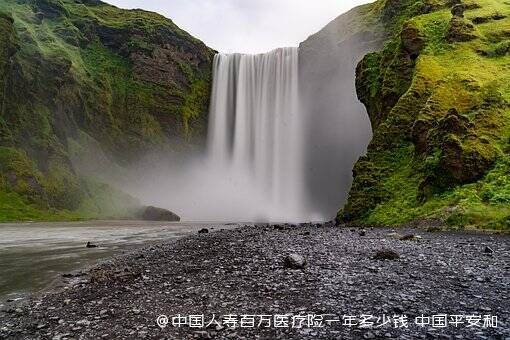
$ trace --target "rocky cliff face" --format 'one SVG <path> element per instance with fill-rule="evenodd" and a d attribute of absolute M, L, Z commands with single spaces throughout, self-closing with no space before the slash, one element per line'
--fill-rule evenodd
<path fill-rule="evenodd" d="M 212 58 L 213 52 L 202 43 L 181 30 L 168 19 L 156 14 L 138 10 L 122 10 L 95 0 L 4 0 L 0 4 L 0 193 L 3 210 L 0 219 L 16 219 L 16 215 L 32 215 L 37 219 L 38 208 L 88 212 L 93 215 L 102 210 L 94 197 L 98 195 L 124 196 L 103 186 L 89 184 L 78 175 L 71 159 L 80 159 L 81 153 L 94 147 L 111 162 L 123 165 L 133 162 L 149 151 L 182 149 L 201 144 L 205 135 Z"/>
<path fill-rule="evenodd" d="M 374 132 L 367 156 L 360 159 L 354 169 L 354 183 L 345 209 L 339 213 L 339 219 L 370 224 L 401 224 L 417 219 L 436 219 L 453 226 L 476 226 L 508 229 L 510 225 L 510 164 L 509 147 L 510 125 L 510 56 L 508 47 L 510 43 L 510 4 L 495 0 L 416 1 L 384 2 L 390 8 L 400 5 L 392 25 L 382 18 L 390 37 L 381 52 L 368 54 L 357 67 L 356 86 L 359 98 L 367 108 Z"/>
<path fill-rule="evenodd" d="M 305 160 L 307 166 L 306 181 L 310 207 L 323 218 L 332 218 L 339 206 L 344 204 L 352 179 L 351 172 L 354 164 L 360 156 L 365 153 L 371 137 L 370 123 L 364 105 L 357 100 L 355 84 L 355 67 L 364 55 L 381 47 L 383 38 L 378 19 L 380 11 L 377 6 L 370 4 L 353 9 L 342 15 L 301 44 L 299 53 L 301 114 L 305 116 L 306 135 Z"/>

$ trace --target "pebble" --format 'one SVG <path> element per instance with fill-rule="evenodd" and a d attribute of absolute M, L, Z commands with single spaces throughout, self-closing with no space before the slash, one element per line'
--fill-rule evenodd
<path fill-rule="evenodd" d="M 87 285 L 72 286 L 55 294 L 47 294 L 33 302 L 28 301 L 20 314 L 11 305 L 12 313 L 0 313 L 0 338 L 23 338 L 50 339 L 67 331 L 72 333 L 60 338 L 160 338 L 191 339 L 195 337 L 192 329 L 168 327 L 162 332 L 154 320 L 160 313 L 221 315 L 225 313 L 316 314 L 343 313 L 358 315 L 369 313 L 374 315 L 407 314 L 411 320 L 416 315 L 447 312 L 452 313 L 498 314 L 498 320 L 509 320 L 510 308 L 506 303 L 510 290 L 507 278 L 510 260 L 510 243 L 505 235 L 500 237 L 457 233 L 432 233 L 422 242 L 411 243 L 387 236 L 391 229 L 370 229 L 370 238 L 361 239 L 340 229 L 306 226 L 285 227 L 282 231 L 266 225 L 262 228 L 247 227 L 234 232 L 228 231 L 212 233 L 206 237 L 196 235 L 125 254 L 100 264 L 98 273 L 107 279 L 100 281 L 89 279 L 96 267 L 82 277 L 91 282 Z M 196 338 L 270 339 L 417 339 L 436 338 L 448 333 L 442 330 L 412 329 L 351 330 L 344 327 L 329 327 L 308 330 L 275 329 L 235 330 L 213 324 L 203 333 L 197 333 Z M 455 339 L 510 338 L 508 327 L 500 324 L 497 330 L 461 329 L 455 330 Z M 393 251 L 401 257 L 398 262 L 371 261 L 374 254 L 384 249 Z M 498 250 L 498 256 L 482 259 L 472 253 L 482 254 L 485 246 Z M 301 270 L 285 270 L 289 256 Z M 398 229 L 403 235 L 416 234 L 417 229 Z M 467 245 L 456 248 L 462 241 Z M 36 329 L 44 323 L 47 327 Z"/>

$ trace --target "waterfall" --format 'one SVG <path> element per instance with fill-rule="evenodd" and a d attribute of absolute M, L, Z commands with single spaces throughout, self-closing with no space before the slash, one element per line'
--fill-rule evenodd
<path fill-rule="evenodd" d="M 304 174 L 302 117 L 299 112 L 298 97 L 298 48 L 281 48 L 265 54 L 252 55 L 236 54 L 219 54 L 215 56 L 213 74 L 214 79 L 211 100 L 208 147 L 208 160 L 213 167 L 219 169 L 222 177 L 228 179 L 228 187 L 223 194 L 228 195 L 236 190 L 252 204 L 252 215 L 245 218 L 259 218 L 274 221 L 304 220 Z"/>
<path fill-rule="evenodd" d="M 259 55 L 219 54 L 215 56 L 213 66 L 213 84 L 209 117 L 207 153 L 186 153 L 164 157 L 157 153 L 133 171 L 133 180 L 123 186 L 136 197 L 145 198 L 145 204 L 165 207 L 181 216 L 184 221 L 197 222 L 302 222 L 331 220 L 345 201 L 352 178 L 351 173 L 354 162 L 365 152 L 370 136 L 370 123 L 362 105 L 356 99 L 354 85 L 354 71 L 357 59 L 352 57 L 350 45 L 340 47 L 327 37 L 307 43 L 298 48 L 286 48 Z"/>

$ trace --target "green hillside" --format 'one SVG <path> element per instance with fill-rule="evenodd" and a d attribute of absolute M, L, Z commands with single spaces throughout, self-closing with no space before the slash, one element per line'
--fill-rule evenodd
<path fill-rule="evenodd" d="M 184 149 L 201 144 L 205 135 L 211 66 L 213 52 L 202 43 L 181 30 L 168 19 L 156 14 L 138 10 L 122 10 L 95 0 L 1 0 L 0 5 L 0 220 L 107 217 L 126 214 L 123 207 L 119 212 L 118 207 L 134 204 L 134 200 L 113 189 L 79 176 L 70 159 L 80 159 L 80 151 L 90 149 L 89 144 L 99 145 L 103 153 L 114 163 L 125 165 L 137 160 L 148 151 Z M 106 206 L 99 202 L 110 201 L 114 198 L 120 199 L 119 205 L 114 202 Z"/>
<path fill-rule="evenodd" d="M 507 0 L 430 0 L 378 1 L 379 6 L 393 7 L 396 20 L 388 21 L 381 17 L 390 35 L 382 51 L 367 55 L 357 67 L 357 88 L 359 98 L 367 107 L 374 131 L 374 137 L 366 157 L 361 158 L 354 170 L 354 181 L 347 206 L 339 214 L 339 220 L 374 225 L 398 225 L 417 220 L 434 220 L 455 227 L 477 227 L 503 229 L 510 227 L 510 4 Z"/>

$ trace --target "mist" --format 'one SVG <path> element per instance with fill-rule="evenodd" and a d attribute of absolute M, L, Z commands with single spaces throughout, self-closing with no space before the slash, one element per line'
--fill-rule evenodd
<path fill-rule="evenodd" d="M 301 108 L 306 120 L 305 140 L 307 140 L 306 161 L 306 184 L 310 208 L 318 212 L 323 216 L 335 217 L 337 212 L 346 202 L 352 182 L 352 169 L 357 160 L 366 153 L 372 134 L 371 124 L 365 107 L 357 98 L 355 82 L 357 64 L 366 54 L 380 48 L 380 38 L 370 33 L 350 31 L 349 14 L 338 18 L 300 45 Z"/>
<path fill-rule="evenodd" d="M 293 66 L 289 68 L 292 52 L 285 52 L 283 56 L 277 51 L 257 55 L 221 54 L 215 57 L 213 88 L 209 118 L 209 135 L 207 144 L 200 150 L 177 153 L 164 153 L 156 151 L 135 165 L 119 170 L 118 166 L 103 166 L 98 174 L 86 166 L 94 163 L 81 156 L 83 165 L 77 167 L 118 187 L 141 200 L 144 205 L 153 205 L 168 209 L 180 215 L 185 222 L 321 222 L 333 219 L 346 202 L 352 181 L 352 170 L 355 163 L 365 153 L 372 134 L 370 122 L 364 106 L 357 98 L 355 86 L 355 70 L 357 64 L 365 54 L 380 47 L 378 38 L 370 34 L 349 31 L 348 17 L 340 17 L 300 45 L 299 49 L 282 49 L 278 51 L 297 51 Z M 97 148 L 90 148 L 91 158 L 101 154 Z M 289 91 L 288 87 L 295 83 L 296 89 Z M 106 156 L 100 156 L 102 165 Z M 105 168 L 117 169 L 108 172 Z"/>
<path fill-rule="evenodd" d="M 303 116 L 299 107 L 299 69 L 297 48 L 282 48 L 263 54 L 254 55 L 238 54 L 217 54 L 214 60 L 213 81 L 207 149 L 205 154 L 182 158 L 166 164 L 149 160 L 143 161 L 134 178 L 149 178 L 150 182 L 135 180 L 125 187 L 136 196 L 145 198 L 152 204 L 168 208 L 181 215 L 184 219 L 199 222 L 283 222 L 322 221 L 323 217 L 314 215 L 307 210 L 304 186 L 304 161 Z"/>

